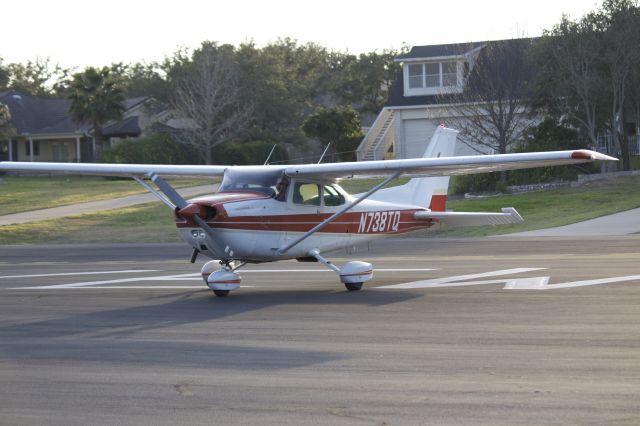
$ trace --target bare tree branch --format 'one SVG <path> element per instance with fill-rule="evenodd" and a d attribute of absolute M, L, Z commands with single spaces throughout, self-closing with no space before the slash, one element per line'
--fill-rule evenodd
<path fill-rule="evenodd" d="M 506 153 L 516 141 L 520 139 L 525 131 L 534 124 L 530 117 L 530 109 L 528 105 L 528 89 L 531 73 L 527 54 L 531 41 L 526 39 L 504 41 L 487 43 L 477 58 L 468 77 L 462 93 L 441 95 L 443 107 L 452 118 L 448 118 L 450 125 L 460 130 L 460 139 L 469 146 L 478 151 L 477 146 L 484 147 L 499 153 Z"/>
<path fill-rule="evenodd" d="M 240 103 L 240 93 L 239 74 L 232 51 L 215 45 L 204 44 L 201 50 L 194 53 L 192 62 L 187 65 L 183 76 L 178 82 L 173 98 L 172 105 L 178 114 L 190 121 L 188 128 L 186 132 L 188 136 L 185 141 L 194 147 L 206 164 L 213 164 L 212 149 L 216 146 L 235 137 L 245 126 L 250 116 L 252 107 Z"/>

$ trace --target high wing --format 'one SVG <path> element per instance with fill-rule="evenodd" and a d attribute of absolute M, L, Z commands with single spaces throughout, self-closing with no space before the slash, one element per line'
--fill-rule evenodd
<path fill-rule="evenodd" d="M 36 173 L 73 174 L 85 175 L 116 176 L 128 177 L 135 176 L 145 176 L 151 173 L 166 176 L 176 176 L 195 177 L 223 175 L 228 166 L 173 165 L 129 164 L 75 163 L 31 162 L 0 162 L 0 171 L 22 171 Z"/>
<path fill-rule="evenodd" d="M 290 166 L 286 167 L 285 172 L 288 176 L 315 179 L 333 179 L 349 177 L 360 175 L 390 175 L 400 171 L 401 176 L 418 177 L 459 175 L 548 166 L 582 163 L 597 160 L 617 161 L 617 159 L 600 153 L 588 150 L 571 150 L 567 151 L 536 152 L 532 153 L 462 156 L 454 157 L 426 158 L 340 163 L 331 163 Z"/>
<path fill-rule="evenodd" d="M 282 166 L 278 165 L 252 166 L 194 165 L 162 165 L 79 163 L 17 162 L 0 162 L 0 171 L 22 171 L 36 173 L 49 173 L 115 176 L 143 176 L 152 173 L 165 176 L 186 176 L 190 177 L 223 175 L 229 168 L 256 171 L 274 172 L 279 170 L 291 177 L 299 177 L 317 180 L 332 180 L 360 175 L 399 175 L 413 177 L 458 175 L 547 166 L 582 163 L 597 160 L 617 160 L 616 158 L 588 150 L 574 150 L 530 153 L 408 159 L 359 162 L 331 163 Z"/>

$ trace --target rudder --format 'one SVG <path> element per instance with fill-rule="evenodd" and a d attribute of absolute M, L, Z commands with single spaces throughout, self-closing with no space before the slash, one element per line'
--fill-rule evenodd
<path fill-rule="evenodd" d="M 435 177 L 413 178 L 405 184 L 400 186 L 383 189 L 372 195 L 371 199 L 399 204 L 407 204 L 420 206 L 429 208 L 433 211 L 445 211 L 449 180 L 449 176 L 439 176 Z M 422 158 L 428 158 L 451 157 L 454 153 L 458 131 L 440 125 L 434 133 L 428 145 Z"/>

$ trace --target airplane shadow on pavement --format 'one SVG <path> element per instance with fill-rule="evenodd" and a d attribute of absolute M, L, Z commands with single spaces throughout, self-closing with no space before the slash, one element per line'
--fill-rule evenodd
<path fill-rule="evenodd" d="M 94 362 L 120 364 L 171 365 L 190 367 L 203 367 L 224 360 L 225 368 L 235 368 L 261 370 L 294 368 L 333 361 L 347 357 L 344 353 L 301 348 L 299 344 L 290 344 L 300 338 L 287 338 L 286 333 L 293 332 L 287 325 L 283 325 L 282 336 L 269 335 L 267 345 L 255 345 L 255 339 L 261 342 L 259 334 L 266 321 L 283 321 L 287 324 L 309 321 L 314 312 L 321 313 L 326 311 L 325 305 L 344 307 L 378 307 L 403 302 L 422 295 L 403 291 L 364 291 L 352 293 L 329 291 L 288 291 L 239 293 L 224 299 L 213 297 L 208 289 L 153 297 L 145 300 L 152 302 L 169 298 L 166 302 L 76 314 L 58 318 L 28 322 L 0 327 L 0 359 L 15 360 L 22 362 Z M 229 340 L 235 326 L 241 328 L 238 333 L 246 333 L 246 327 L 256 327 L 248 333 L 254 343 L 237 345 L 219 342 Z M 255 312 L 280 307 L 287 312 L 280 315 L 272 313 L 256 319 Z M 243 314 L 251 314 L 251 319 L 244 318 Z M 264 332 L 272 332 L 276 324 Z M 274 338 L 278 345 L 273 348 Z M 101 297 L 98 292 L 92 297 Z"/>

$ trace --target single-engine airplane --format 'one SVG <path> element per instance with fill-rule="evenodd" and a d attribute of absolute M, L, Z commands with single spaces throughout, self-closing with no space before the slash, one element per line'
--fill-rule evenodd
<path fill-rule="evenodd" d="M 227 296 L 229 292 L 240 287 L 241 277 L 236 271 L 245 264 L 294 259 L 319 262 L 336 272 L 348 291 L 360 290 L 363 284 L 374 276 L 372 264 L 361 261 L 350 261 L 338 267 L 323 256 L 325 252 L 377 239 L 429 228 L 438 222 L 454 226 L 518 223 L 524 221 L 514 208 L 505 208 L 499 213 L 452 212 L 445 209 L 449 176 L 616 159 L 597 152 L 582 150 L 452 157 L 458 131 L 440 126 L 434 134 L 422 158 L 378 161 L 290 165 L 228 166 L 110 164 L 13 162 L 0 162 L 0 171 L 19 171 L 33 173 L 60 173 L 131 177 L 144 186 L 173 210 L 179 234 L 192 249 L 191 263 L 200 253 L 214 260 L 205 263 L 201 270 L 205 283 L 218 296 Z M 222 176 L 222 181 L 216 194 L 184 200 L 161 176 Z M 365 193 L 350 195 L 337 184 L 340 179 L 351 178 L 357 175 L 386 176 L 384 180 Z M 403 185 L 385 188 L 390 182 L 402 176 L 412 178 Z M 149 185 L 143 178 L 150 178 L 160 191 Z"/>

